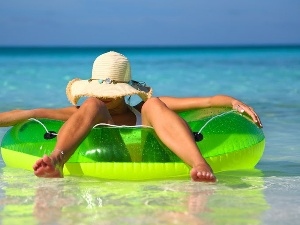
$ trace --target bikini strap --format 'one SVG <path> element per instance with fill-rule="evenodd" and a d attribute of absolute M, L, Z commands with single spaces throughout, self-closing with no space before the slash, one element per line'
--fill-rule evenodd
<path fill-rule="evenodd" d="M 141 114 L 138 110 L 131 106 L 129 106 L 129 109 L 135 114 L 136 118 L 136 125 L 142 125 L 141 116 Z"/>

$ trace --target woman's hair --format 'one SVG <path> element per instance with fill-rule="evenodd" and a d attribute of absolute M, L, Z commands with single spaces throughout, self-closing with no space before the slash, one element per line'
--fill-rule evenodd
<path fill-rule="evenodd" d="M 130 106 L 131 106 L 130 102 L 131 98 L 131 94 L 130 96 L 126 96 L 125 99 L 125 103 Z"/>

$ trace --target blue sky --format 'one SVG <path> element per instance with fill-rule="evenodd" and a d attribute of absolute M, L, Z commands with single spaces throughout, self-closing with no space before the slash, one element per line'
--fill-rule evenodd
<path fill-rule="evenodd" d="M 213 0 L 209 1 L 199 0 L 69 0 L 3 0 L 0 4 L 0 46 L 48 46 L 94 46 L 117 46 L 190 45 L 231 45 L 300 44 L 300 0 Z"/>

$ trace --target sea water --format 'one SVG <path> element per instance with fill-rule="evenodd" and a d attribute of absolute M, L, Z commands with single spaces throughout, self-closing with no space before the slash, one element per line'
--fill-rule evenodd
<path fill-rule="evenodd" d="M 6 167 L 1 157 L 0 160 L 0 224 L 177 224 L 298 224 L 300 217 L 300 145 L 299 141 L 300 131 L 300 47 L 287 46 L 270 47 L 200 48 L 196 47 L 180 48 L 42 48 L 0 48 L 0 113 L 17 108 L 26 109 L 40 107 L 60 107 L 69 106 L 65 93 L 65 87 L 70 80 L 77 77 L 83 79 L 90 79 L 93 60 L 99 55 L 112 49 L 126 55 L 131 62 L 133 79 L 142 81 L 153 87 L 155 96 L 168 95 L 181 97 L 190 96 L 209 96 L 219 94 L 231 95 L 243 101 L 254 108 L 261 118 L 266 139 L 266 147 L 263 157 L 254 170 L 217 173 L 218 183 L 212 184 L 191 182 L 189 178 L 181 180 L 167 180 L 136 182 L 102 180 L 84 177 L 66 177 L 62 179 L 43 179 L 35 177 L 32 172 Z M 0 141 L 6 132 L 9 128 L 0 128 Z"/>

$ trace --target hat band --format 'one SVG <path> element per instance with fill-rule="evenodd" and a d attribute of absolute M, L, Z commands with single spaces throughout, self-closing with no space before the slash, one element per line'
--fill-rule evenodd
<path fill-rule="evenodd" d="M 127 81 L 129 82 L 124 81 L 120 81 L 109 79 L 111 78 L 101 79 L 94 79 L 92 78 L 87 81 L 90 82 L 93 80 L 98 80 L 98 81 L 101 85 L 102 83 L 109 84 L 113 84 L 124 83 L 128 84 L 132 87 L 139 91 L 143 91 L 147 93 L 152 89 L 149 87 L 147 87 L 145 82 L 140 82 L 133 80 Z"/>
<path fill-rule="evenodd" d="M 110 84 L 125 83 L 132 85 L 133 87 L 133 85 L 146 86 L 146 83 L 144 82 L 140 82 L 133 80 L 127 81 L 129 82 L 124 81 L 120 81 L 109 79 L 111 78 L 101 79 L 95 79 L 91 78 L 87 81 L 90 82 L 93 80 L 99 80 L 97 81 L 101 84 L 103 83 Z"/>
<path fill-rule="evenodd" d="M 111 78 L 101 79 L 92 79 L 92 78 L 87 81 L 90 82 L 93 80 L 98 80 L 98 81 L 101 85 L 103 83 L 110 84 L 125 83 L 129 83 L 125 81 L 120 81 L 109 79 Z"/>

